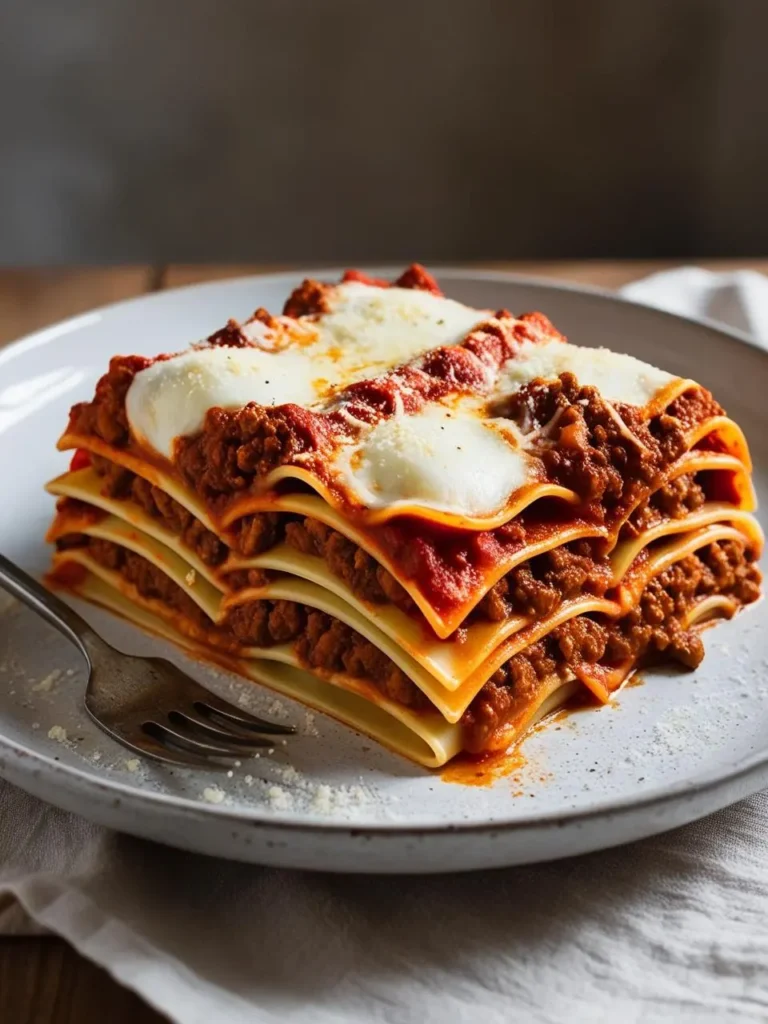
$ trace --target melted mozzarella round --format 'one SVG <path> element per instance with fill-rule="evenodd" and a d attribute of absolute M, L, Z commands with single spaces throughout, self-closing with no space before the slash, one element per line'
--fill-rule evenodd
<path fill-rule="evenodd" d="M 525 342 L 518 354 L 504 365 L 497 384 L 497 394 L 501 395 L 515 392 L 535 378 L 552 379 L 564 372 L 572 372 L 582 386 L 592 386 L 598 389 L 605 400 L 639 406 L 645 406 L 665 387 L 677 378 L 670 374 L 627 354 L 616 353 L 603 348 L 588 348 L 555 341 L 542 344 Z"/>
<path fill-rule="evenodd" d="M 413 289 L 373 287 L 351 281 L 333 288 L 329 295 L 329 312 L 317 317 L 308 317 L 284 326 L 278 338 L 258 321 L 244 326 L 243 332 L 258 348 L 211 347 L 192 350 L 159 362 L 136 374 L 125 401 L 130 426 L 138 439 L 164 456 L 172 458 L 174 439 L 201 431 L 207 411 L 215 406 L 233 410 L 253 401 L 268 406 L 289 402 L 317 407 L 332 390 L 375 375 L 385 369 L 413 359 L 435 347 L 458 342 L 489 315 L 449 299 Z"/>
<path fill-rule="evenodd" d="M 329 301 L 330 311 L 316 323 L 320 334 L 317 344 L 318 351 L 338 350 L 338 368 L 336 382 L 349 369 L 354 369 L 362 363 L 368 376 L 375 374 L 383 366 L 389 367 L 411 360 L 435 347 L 458 343 L 476 326 L 488 318 L 489 313 L 470 308 L 456 301 L 424 291 L 399 288 L 376 288 L 352 281 L 336 287 Z"/>
<path fill-rule="evenodd" d="M 476 517 L 489 516 L 503 508 L 511 494 L 534 478 L 532 464 L 515 446 L 514 436 L 503 432 L 499 421 L 483 421 L 471 416 L 459 416 L 440 405 L 410 416 L 396 416 L 379 422 L 358 445 L 343 449 L 334 466 L 337 480 L 349 494 L 371 509 L 388 508 L 399 505 L 414 505 L 452 514 Z"/>
<path fill-rule="evenodd" d="M 317 370 L 304 352 L 286 350 L 279 359 L 261 349 L 213 347 L 183 353 L 168 360 L 159 361 L 136 375 L 126 395 L 126 409 L 130 425 L 137 439 L 168 458 L 172 458 L 174 441 L 178 437 L 200 432 L 208 409 L 216 407 L 235 409 L 254 401 L 264 405 L 273 405 L 289 402 L 308 405 L 318 398 L 314 381 Z"/>

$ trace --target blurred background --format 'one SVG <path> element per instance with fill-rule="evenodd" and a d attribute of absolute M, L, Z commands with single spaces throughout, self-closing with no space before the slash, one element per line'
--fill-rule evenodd
<path fill-rule="evenodd" d="M 768 2 L 759 0 L 308 0 L 0 0 L 0 262 L 7 264 L 150 261 L 314 261 L 746 256 L 768 253 L 766 193 L 768 150 Z"/>

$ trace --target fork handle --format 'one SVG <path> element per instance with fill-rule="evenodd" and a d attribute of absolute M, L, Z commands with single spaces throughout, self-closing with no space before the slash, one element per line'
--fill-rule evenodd
<path fill-rule="evenodd" d="M 45 588 L 31 576 L 0 553 L 0 585 L 42 617 L 68 639 L 73 642 L 90 663 L 90 661 L 83 639 L 92 632 L 85 620 L 53 593 Z"/>

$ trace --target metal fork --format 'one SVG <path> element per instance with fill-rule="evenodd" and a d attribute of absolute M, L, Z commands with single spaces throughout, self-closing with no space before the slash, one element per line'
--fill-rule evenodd
<path fill-rule="evenodd" d="M 292 727 L 269 722 L 244 712 L 216 697 L 167 660 L 155 657 L 143 658 L 123 654 L 101 639 L 75 611 L 0 553 L 0 585 L 35 611 L 75 645 L 87 662 L 88 680 L 85 696 L 85 708 L 97 725 L 126 748 L 163 762 L 193 767 L 227 766 L 231 760 L 258 756 L 263 749 L 272 754 L 276 739 L 296 732 Z"/>

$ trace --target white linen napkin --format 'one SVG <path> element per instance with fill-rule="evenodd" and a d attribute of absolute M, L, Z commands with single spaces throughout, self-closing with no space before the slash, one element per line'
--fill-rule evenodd
<path fill-rule="evenodd" d="M 14 896 L 36 924 L 55 932 L 179 1024 L 357 1024 L 364 1021 L 423 1024 L 482 1020 L 487 1024 L 616 1021 L 719 1022 L 768 1019 L 768 794 L 764 793 L 683 829 L 615 850 L 544 865 L 464 875 L 429 877 L 348 877 L 292 872 L 228 863 L 169 849 L 108 831 L 47 806 L 8 785 L 0 783 L 0 929 L 17 929 L 20 916 L 7 899 Z M 624 289 L 631 298 L 697 316 L 727 320 L 768 344 L 768 280 L 755 273 L 715 275 L 694 268 L 657 275 Z"/>

